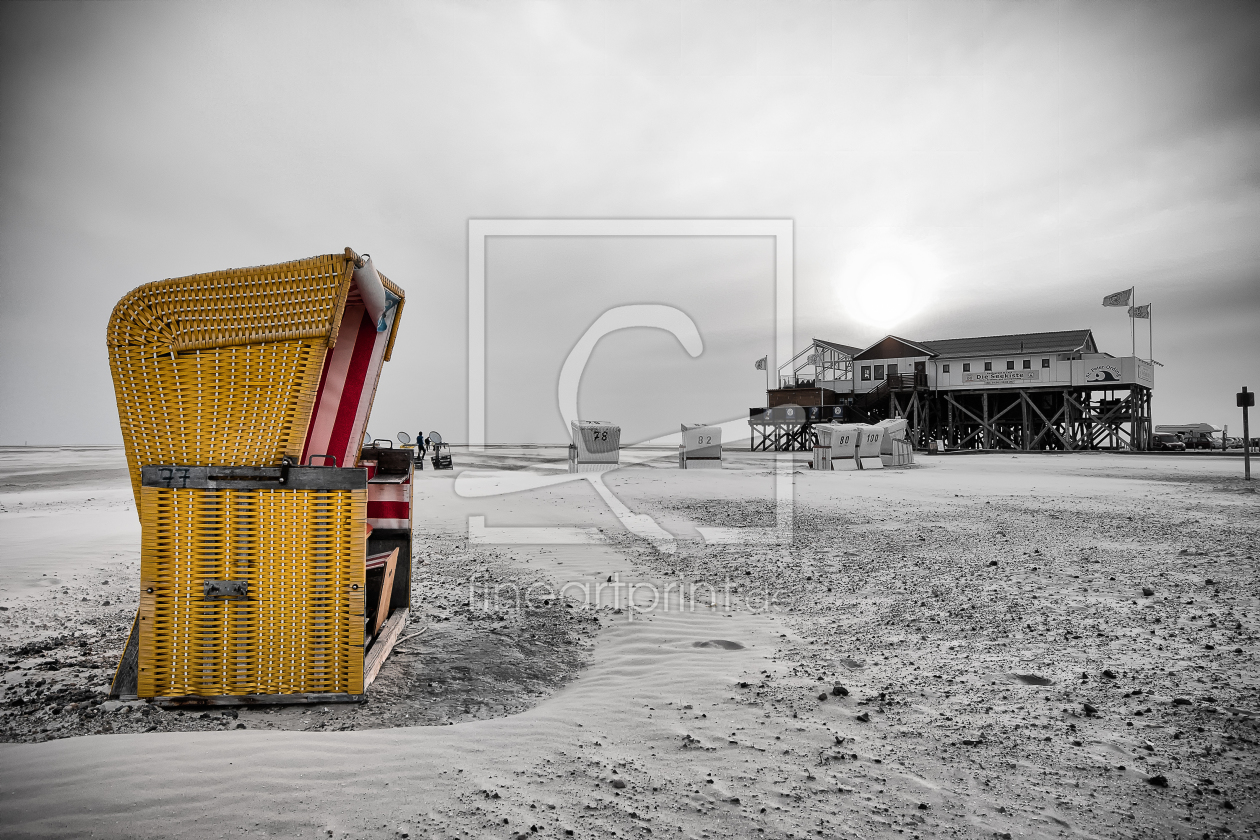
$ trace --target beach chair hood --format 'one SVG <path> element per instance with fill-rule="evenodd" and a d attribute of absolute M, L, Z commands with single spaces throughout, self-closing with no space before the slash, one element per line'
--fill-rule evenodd
<path fill-rule="evenodd" d="M 314 456 L 330 456 L 314 462 L 351 466 L 356 462 L 382 365 L 390 357 L 406 294 L 348 247 L 344 252 L 279 264 L 199 274 L 145 284 L 128 293 L 114 308 L 107 331 L 107 344 L 126 456 L 139 508 L 140 468 L 151 463 L 214 466 L 280 465 L 286 457 L 305 464 Z"/>

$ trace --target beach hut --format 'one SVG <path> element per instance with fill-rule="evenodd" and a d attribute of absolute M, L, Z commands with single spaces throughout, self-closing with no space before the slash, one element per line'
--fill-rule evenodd
<path fill-rule="evenodd" d="M 139 610 L 112 688 L 115 696 L 139 696 L 177 705 L 360 700 L 410 615 L 411 457 L 405 450 L 362 446 L 379 375 L 395 344 L 405 294 L 349 247 L 343 252 L 279 264 L 185 276 L 139 286 L 117 304 L 108 323 L 107 344 L 126 457 L 142 529 Z"/>
<path fill-rule="evenodd" d="M 710 468 L 722 469 L 721 427 L 700 424 L 694 425 L 682 424 L 681 429 L 681 441 L 679 449 L 679 467 L 683 469 Z"/>

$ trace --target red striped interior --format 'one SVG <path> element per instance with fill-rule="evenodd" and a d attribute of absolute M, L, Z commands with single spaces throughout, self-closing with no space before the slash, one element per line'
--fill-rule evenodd
<path fill-rule="evenodd" d="M 369 500 L 367 506 L 367 518 L 372 519 L 409 519 L 409 503 L 405 501 L 373 501 Z"/>
<path fill-rule="evenodd" d="M 367 568 L 375 568 L 385 566 L 392 551 L 372 555 L 366 558 L 366 562 L 365 564 Z"/>
<path fill-rule="evenodd" d="M 336 420 L 330 438 L 329 450 L 333 452 L 342 453 L 348 450 L 361 397 L 368 372 L 377 334 L 375 326 L 365 312 L 361 320 L 355 340 L 354 348 L 340 402 L 338 406 Z M 351 463 L 342 466 L 353 466 Z"/>

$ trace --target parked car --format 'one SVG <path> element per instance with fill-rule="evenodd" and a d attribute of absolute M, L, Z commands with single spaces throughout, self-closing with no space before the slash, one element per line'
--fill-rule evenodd
<path fill-rule="evenodd" d="M 1178 439 L 1177 435 L 1165 433 L 1158 433 L 1153 436 L 1152 443 L 1152 449 L 1158 451 L 1185 451 L 1187 447 L 1185 443 Z"/>
<path fill-rule="evenodd" d="M 1221 449 L 1225 446 L 1221 437 L 1223 431 L 1205 423 L 1195 424 L 1165 425 L 1156 426 L 1154 430 L 1155 435 L 1166 434 L 1176 435 L 1177 439 L 1182 441 L 1187 449 Z"/>

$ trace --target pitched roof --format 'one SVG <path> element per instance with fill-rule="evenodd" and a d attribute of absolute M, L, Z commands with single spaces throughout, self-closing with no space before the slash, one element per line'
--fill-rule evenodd
<path fill-rule="evenodd" d="M 923 341 L 916 341 L 893 335 L 888 335 L 864 349 L 858 348 L 814 338 L 814 342 L 847 354 L 855 360 L 908 357 L 921 355 L 936 358 L 954 358 L 974 356 L 1001 356 L 1080 352 L 1097 353 L 1097 346 L 1090 329 L 1073 330 Z"/>
<path fill-rule="evenodd" d="M 944 358 L 968 356 L 1001 355 L 1012 355 L 1044 353 L 1098 352 L 1090 329 L 1074 330 L 924 341 L 918 343 L 930 349 L 933 355 Z"/>
<path fill-rule="evenodd" d="M 847 345 L 814 338 L 813 342 L 835 350 L 851 357 L 862 351 L 862 348 Z"/>
<path fill-rule="evenodd" d="M 928 356 L 935 356 L 935 351 L 918 342 L 892 335 L 888 335 L 863 350 L 854 356 L 854 360 L 865 359 L 898 358 L 921 355 Z"/>

